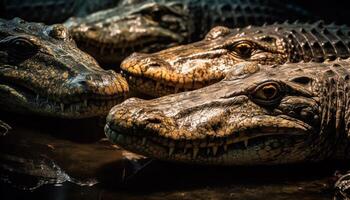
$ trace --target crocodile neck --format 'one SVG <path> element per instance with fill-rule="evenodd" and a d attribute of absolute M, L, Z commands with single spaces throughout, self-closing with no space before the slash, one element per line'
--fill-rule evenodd
<path fill-rule="evenodd" d="M 350 66 L 345 70 L 338 66 L 335 68 L 342 74 L 342 78 L 337 83 L 336 87 L 332 86 L 333 90 L 328 93 L 334 93 L 335 90 L 338 97 L 338 100 L 334 102 L 337 108 L 337 112 L 335 113 L 336 127 L 339 127 L 335 130 L 341 130 L 336 132 L 339 138 L 337 145 L 337 150 L 334 156 L 337 159 L 343 159 L 345 158 L 350 159 L 350 89 L 350 79 L 349 81 L 350 73 Z"/>
<path fill-rule="evenodd" d="M 350 30 L 349 31 L 349 27 L 343 26 L 336 26 L 333 24 L 328 25 L 324 25 L 322 21 L 313 24 L 309 24 L 310 28 L 301 28 L 290 30 L 283 30 L 283 26 L 280 31 L 284 31 L 286 41 L 292 41 L 292 45 L 290 57 L 290 61 L 295 62 L 303 61 L 307 62 L 311 61 L 316 62 L 322 62 L 327 59 L 331 60 L 335 60 L 337 58 L 348 58 L 350 54 L 350 39 L 346 36 Z"/>

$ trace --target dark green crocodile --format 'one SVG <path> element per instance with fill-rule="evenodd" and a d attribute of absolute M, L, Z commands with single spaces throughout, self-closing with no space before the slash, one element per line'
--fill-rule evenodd
<path fill-rule="evenodd" d="M 0 19 L 0 108 L 11 112 L 30 113 L 59 117 L 72 118 L 82 118 L 105 115 L 113 105 L 120 102 L 128 91 L 128 86 L 125 79 L 120 75 L 110 70 L 108 71 L 102 69 L 92 57 L 78 49 L 65 27 L 61 25 L 46 26 L 39 23 L 29 23 L 17 18 L 9 21 Z"/>
<path fill-rule="evenodd" d="M 128 0 L 0 0 L 0 17 L 10 19 L 14 17 L 19 17 L 28 21 L 40 22 L 44 22 L 49 24 L 56 23 L 61 23 L 70 17 L 75 16 L 85 16 L 91 13 L 116 6 L 120 3 Z"/>
<path fill-rule="evenodd" d="M 272 23 L 278 21 L 312 18 L 307 12 L 296 6 L 287 5 L 277 0 L 216 0 L 212 1 L 190 0 L 146 0 L 139 3 L 133 3 L 126 6 L 119 6 L 115 8 L 97 12 L 83 18 L 75 18 L 67 21 L 66 23 L 78 45 L 82 49 L 95 57 L 100 63 L 115 64 L 119 64 L 121 60 L 135 51 L 142 52 L 152 52 L 180 44 L 195 41 L 201 39 L 213 27 L 217 25 L 225 25 L 231 27 L 240 27 L 252 24 L 259 25 L 268 22 Z"/>
<path fill-rule="evenodd" d="M 137 53 L 133 54 L 123 61 L 121 67 L 123 71 L 129 78 L 129 85 L 132 89 L 145 94 L 153 96 L 161 96 L 182 91 L 197 89 L 202 87 L 222 80 L 235 64 L 244 61 L 253 61 L 262 64 L 281 64 L 287 62 L 313 61 L 316 62 L 321 62 L 328 59 L 333 60 L 337 58 L 346 58 L 350 56 L 350 28 L 346 26 L 341 26 L 333 24 L 325 24 L 321 21 L 314 23 L 287 23 L 262 26 L 251 26 L 240 29 L 229 29 L 225 27 L 216 27 L 209 32 L 204 40 L 190 44 L 172 48 L 151 54 L 141 54 Z"/>
<path fill-rule="evenodd" d="M 225 79 L 207 87 L 192 91 L 175 94 L 151 100 L 143 100 L 136 98 L 131 98 L 113 108 L 107 118 L 105 133 L 112 142 L 128 150 L 154 158 L 179 162 L 220 165 L 263 165 L 308 162 L 314 162 L 331 159 L 349 159 L 350 113 L 350 60 L 335 60 L 322 63 L 295 63 L 279 65 L 262 65 L 246 62 L 229 73 Z"/>

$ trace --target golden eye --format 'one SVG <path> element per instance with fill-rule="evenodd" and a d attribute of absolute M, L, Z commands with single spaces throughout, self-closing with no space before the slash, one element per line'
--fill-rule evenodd
<path fill-rule="evenodd" d="M 243 42 L 239 43 L 235 45 L 231 48 L 231 52 L 232 51 L 238 56 L 244 59 L 247 59 L 251 57 L 252 56 L 253 48 L 251 44 L 246 42 Z"/>
<path fill-rule="evenodd" d="M 17 57 L 18 58 L 27 58 L 37 53 L 38 48 L 37 47 L 32 41 L 26 38 L 18 37 L 14 38 L 13 38 L 8 41 L 9 53 L 13 56 Z"/>
<path fill-rule="evenodd" d="M 255 89 L 251 95 L 253 101 L 255 101 L 258 103 L 269 104 L 274 103 L 281 98 L 281 93 L 282 93 L 280 88 L 278 84 L 273 82 L 268 82 L 270 83 L 265 83 L 259 86 Z"/>
<path fill-rule="evenodd" d="M 242 43 L 235 46 L 235 51 L 240 57 L 245 58 L 250 58 L 252 55 L 252 50 L 253 50 L 251 45 L 250 44 Z"/>
<path fill-rule="evenodd" d="M 266 100 L 272 99 L 276 96 L 278 92 L 277 88 L 273 85 L 266 85 L 259 89 L 256 93 L 256 97 Z"/>

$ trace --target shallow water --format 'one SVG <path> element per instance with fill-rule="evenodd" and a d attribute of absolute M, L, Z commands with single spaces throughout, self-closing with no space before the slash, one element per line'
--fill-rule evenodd
<path fill-rule="evenodd" d="M 0 154 L 1 194 L 9 199 L 84 199 L 88 200 L 111 199 L 252 199 L 261 200 L 266 198 L 275 199 L 332 199 L 333 195 L 332 187 L 336 179 L 333 175 L 337 169 L 346 168 L 343 164 L 330 164 L 324 163 L 320 164 L 280 166 L 224 167 L 192 166 L 163 162 L 141 157 L 123 150 L 104 139 L 98 134 L 89 135 L 85 133 L 78 134 L 74 137 L 68 133 L 59 133 L 56 128 L 54 135 L 46 129 L 39 129 L 35 127 L 15 128 L 6 135 L 1 137 Z"/>

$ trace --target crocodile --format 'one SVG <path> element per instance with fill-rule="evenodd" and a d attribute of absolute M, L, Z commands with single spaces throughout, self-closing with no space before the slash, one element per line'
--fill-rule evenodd
<path fill-rule="evenodd" d="M 126 80 L 119 74 L 111 70 L 103 70 L 92 57 L 78 49 L 67 29 L 62 25 L 58 24 L 49 26 L 39 23 L 30 23 L 16 17 L 12 20 L 6 20 L 0 19 L 0 109 L 12 112 L 67 118 L 83 118 L 106 115 L 111 107 L 123 100 L 128 91 L 128 86 Z"/>
<path fill-rule="evenodd" d="M 75 16 L 80 16 L 82 17 L 94 12 L 105 9 L 117 6 L 123 1 L 127 0 L 88 0 L 90 1 L 82 0 L 0 0 L 0 17 L 10 19 L 15 17 L 19 17 L 27 21 L 39 22 L 43 22 L 47 24 L 62 23 L 70 17 Z"/>
<path fill-rule="evenodd" d="M 287 62 L 295 62 L 306 61 L 322 62 L 325 60 L 334 60 L 337 58 L 348 58 L 350 55 L 350 37 L 349 39 L 350 27 L 343 25 L 327 24 L 321 21 L 310 23 L 303 23 L 299 22 L 291 23 L 287 22 L 261 26 L 250 26 L 243 28 L 230 29 L 226 27 L 220 26 L 213 28 L 202 41 L 175 47 L 151 54 L 139 53 L 134 53 L 124 60 L 121 65 L 122 72 L 127 76 L 130 88 L 144 94 L 157 97 L 169 94 L 196 89 L 215 83 L 223 79 L 235 64 L 245 61 L 253 61 L 262 64 L 281 64 Z"/>
<path fill-rule="evenodd" d="M 213 1 L 189 0 L 148 0 L 135 3 L 133 3 L 97 12 L 82 18 L 72 18 L 65 23 L 70 30 L 79 47 L 90 54 L 101 63 L 109 65 L 112 67 L 118 66 L 123 59 L 135 51 L 142 52 L 153 52 L 180 44 L 196 41 L 202 38 L 213 27 L 217 25 L 222 25 L 232 27 L 242 27 L 250 24 L 261 25 L 266 22 L 274 23 L 275 21 L 303 19 L 312 19 L 313 17 L 306 11 L 296 5 L 286 4 L 276 0 L 217 0 Z"/>
<path fill-rule="evenodd" d="M 144 100 L 137 98 L 131 98 L 114 107 L 107 116 L 107 123 L 105 127 L 105 133 L 112 142 L 127 150 L 157 159 L 196 164 L 221 165 L 266 165 L 315 162 L 334 159 L 349 159 L 350 113 L 350 60 L 338 59 L 334 61 L 326 61 L 322 63 L 307 62 L 267 65 L 262 65 L 250 62 L 243 62 L 236 69 L 231 71 L 222 81 L 200 89 L 166 96 L 150 100 Z"/>

